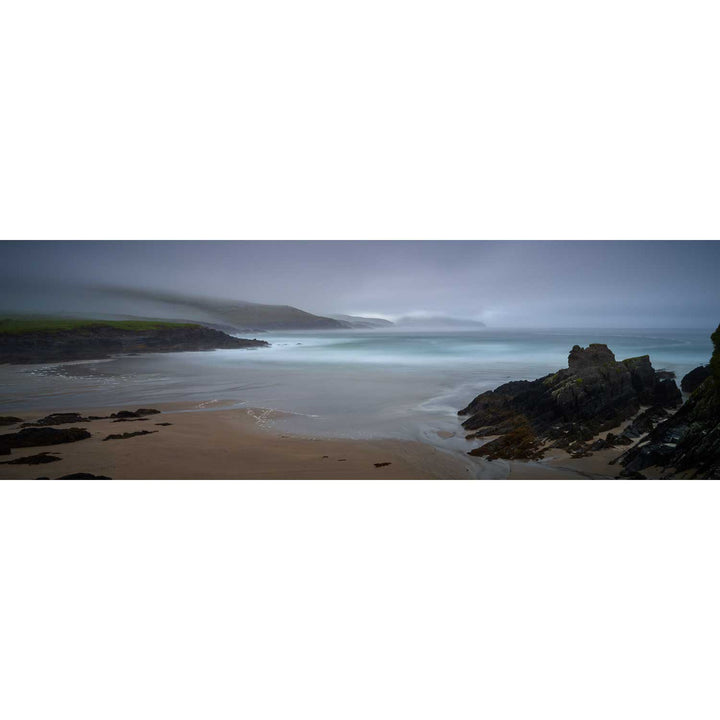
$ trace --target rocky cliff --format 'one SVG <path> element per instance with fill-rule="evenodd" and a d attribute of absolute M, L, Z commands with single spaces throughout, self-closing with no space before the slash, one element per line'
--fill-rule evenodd
<path fill-rule="evenodd" d="M 649 468 L 655 468 L 651 475 L 659 477 L 678 477 L 720 479 L 720 325 L 712 336 L 714 350 L 706 378 L 693 392 L 687 402 L 673 415 L 659 424 L 623 455 L 619 460 L 626 474 L 641 473 Z"/>
<path fill-rule="evenodd" d="M 683 392 L 690 393 L 694 392 L 711 374 L 709 366 L 698 366 L 683 377 L 681 383 L 681 388 Z"/>
<path fill-rule="evenodd" d="M 267 347 L 268 343 L 264 341 L 235 338 L 223 332 L 198 325 L 159 323 L 123 323 L 83 322 L 77 321 L 74 327 L 60 327 L 44 326 L 40 329 L 27 328 L 11 331 L 0 331 L 0 363 L 22 364 L 105 358 L 113 354 L 122 353 L 195 351 L 222 349 Z"/>
<path fill-rule="evenodd" d="M 671 373 L 654 370 L 647 355 L 617 362 L 612 351 L 604 344 L 592 344 L 586 348 L 574 345 L 569 355 L 567 368 L 533 381 L 519 381 L 511 382 L 477 396 L 459 415 L 470 415 L 463 423 L 470 439 L 497 435 L 502 436 L 474 450 L 469 454 L 508 459 L 540 459 L 548 446 L 561 447 L 571 451 L 580 444 L 591 439 L 600 432 L 612 429 L 637 414 L 643 405 L 652 406 L 657 412 L 647 418 L 647 427 L 661 417 L 665 409 L 679 406 L 683 399 Z"/>

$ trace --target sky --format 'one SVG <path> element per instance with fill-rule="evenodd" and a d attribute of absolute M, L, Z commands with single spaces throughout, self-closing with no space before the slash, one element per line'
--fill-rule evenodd
<path fill-rule="evenodd" d="M 619 327 L 714 328 L 720 321 L 720 242 L 668 241 L 258 241 L 0 241 L 0 312 L 128 312 L 128 306 L 117 307 L 117 299 L 101 290 L 106 287 L 122 287 L 273 304 L 288 304 L 318 314 L 338 313 L 384 317 L 436 315 L 480 320 L 493 327 Z"/>

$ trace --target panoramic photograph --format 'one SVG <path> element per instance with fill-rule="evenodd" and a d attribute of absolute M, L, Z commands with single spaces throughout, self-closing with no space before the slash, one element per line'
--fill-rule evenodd
<path fill-rule="evenodd" d="M 0 479 L 707 479 L 720 477 L 720 242 L 705 241 L 4 241 L 0 242 Z"/>

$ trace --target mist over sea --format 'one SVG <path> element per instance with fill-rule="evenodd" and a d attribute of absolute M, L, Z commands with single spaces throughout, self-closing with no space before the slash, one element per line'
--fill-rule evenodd
<path fill-rule="evenodd" d="M 606 343 L 619 359 L 648 354 L 655 369 L 675 370 L 678 380 L 697 365 L 708 363 L 712 349 L 709 330 L 488 330 L 459 332 L 335 331 L 308 333 L 264 333 L 260 337 L 272 343 L 272 348 L 121 356 L 107 360 L 24 366 L 0 366 L 0 414 L 33 409 L 52 411 L 97 407 L 150 406 L 163 402 L 203 403 L 209 409 L 225 400 L 238 407 L 256 407 L 285 411 L 291 415 L 274 421 L 275 428 L 306 435 L 359 438 L 386 437 L 420 440 L 453 450 L 467 450 L 456 413 L 477 394 L 511 380 L 533 379 L 567 366 L 567 354 L 574 344 Z M 438 433 L 456 433 L 454 438 L 439 438 Z"/>

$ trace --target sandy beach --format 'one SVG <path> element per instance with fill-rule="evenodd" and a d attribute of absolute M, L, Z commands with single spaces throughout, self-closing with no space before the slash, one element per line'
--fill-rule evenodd
<path fill-rule="evenodd" d="M 126 422 L 103 419 L 54 427 L 66 428 L 76 425 L 87 429 L 92 437 L 81 441 L 50 446 L 17 448 L 0 459 L 0 479 L 56 479 L 68 474 L 85 473 L 117 479 L 524 479 L 613 479 L 621 468 L 609 463 L 623 451 L 619 448 L 599 451 L 586 458 L 573 458 L 563 450 L 551 450 L 543 461 L 529 462 L 496 460 L 491 462 L 444 451 L 430 444 L 392 439 L 361 440 L 293 435 L 277 430 L 274 420 L 284 417 L 283 412 L 253 408 L 229 408 L 217 401 L 193 404 L 169 403 L 156 405 L 161 413 Z M 59 460 L 42 464 L 6 464 L 12 460 L 35 455 L 48 452 Z M 78 410 L 82 415 L 108 415 L 131 407 L 110 407 Z M 48 415 L 52 411 L 15 413 L 26 423 Z M 104 440 L 108 435 L 143 430 L 149 434 L 114 440 Z M 2 427 L 0 435 L 19 431 L 20 425 Z"/>
<path fill-rule="evenodd" d="M 92 434 L 91 438 L 61 445 L 12 449 L 12 455 L 0 458 L 4 462 L 45 452 L 55 454 L 59 461 L 35 465 L 0 464 L 0 479 L 56 478 L 80 472 L 117 479 L 418 479 L 471 477 L 471 464 L 426 444 L 396 440 L 352 440 L 295 436 L 279 432 L 273 428 L 273 419 L 283 416 L 278 412 L 252 408 L 208 410 L 203 404 L 184 405 L 175 403 L 154 406 L 162 412 L 142 420 L 119 423 L 109 419 L 78 423 Z M 104 441 L 107 435 L 142 430 L 151 431 L 147 435 Z M 78 411 L 85 415 L 106 415 L 126 408 L 112 407 Z M 50 412 L 24 412 L 15 415 L 28 422 L 44 416 Z M 2 434 L 19 431 L 19 425 L 2 428 Z M 55 426 L 66 429 L 72 425 Z"/>

